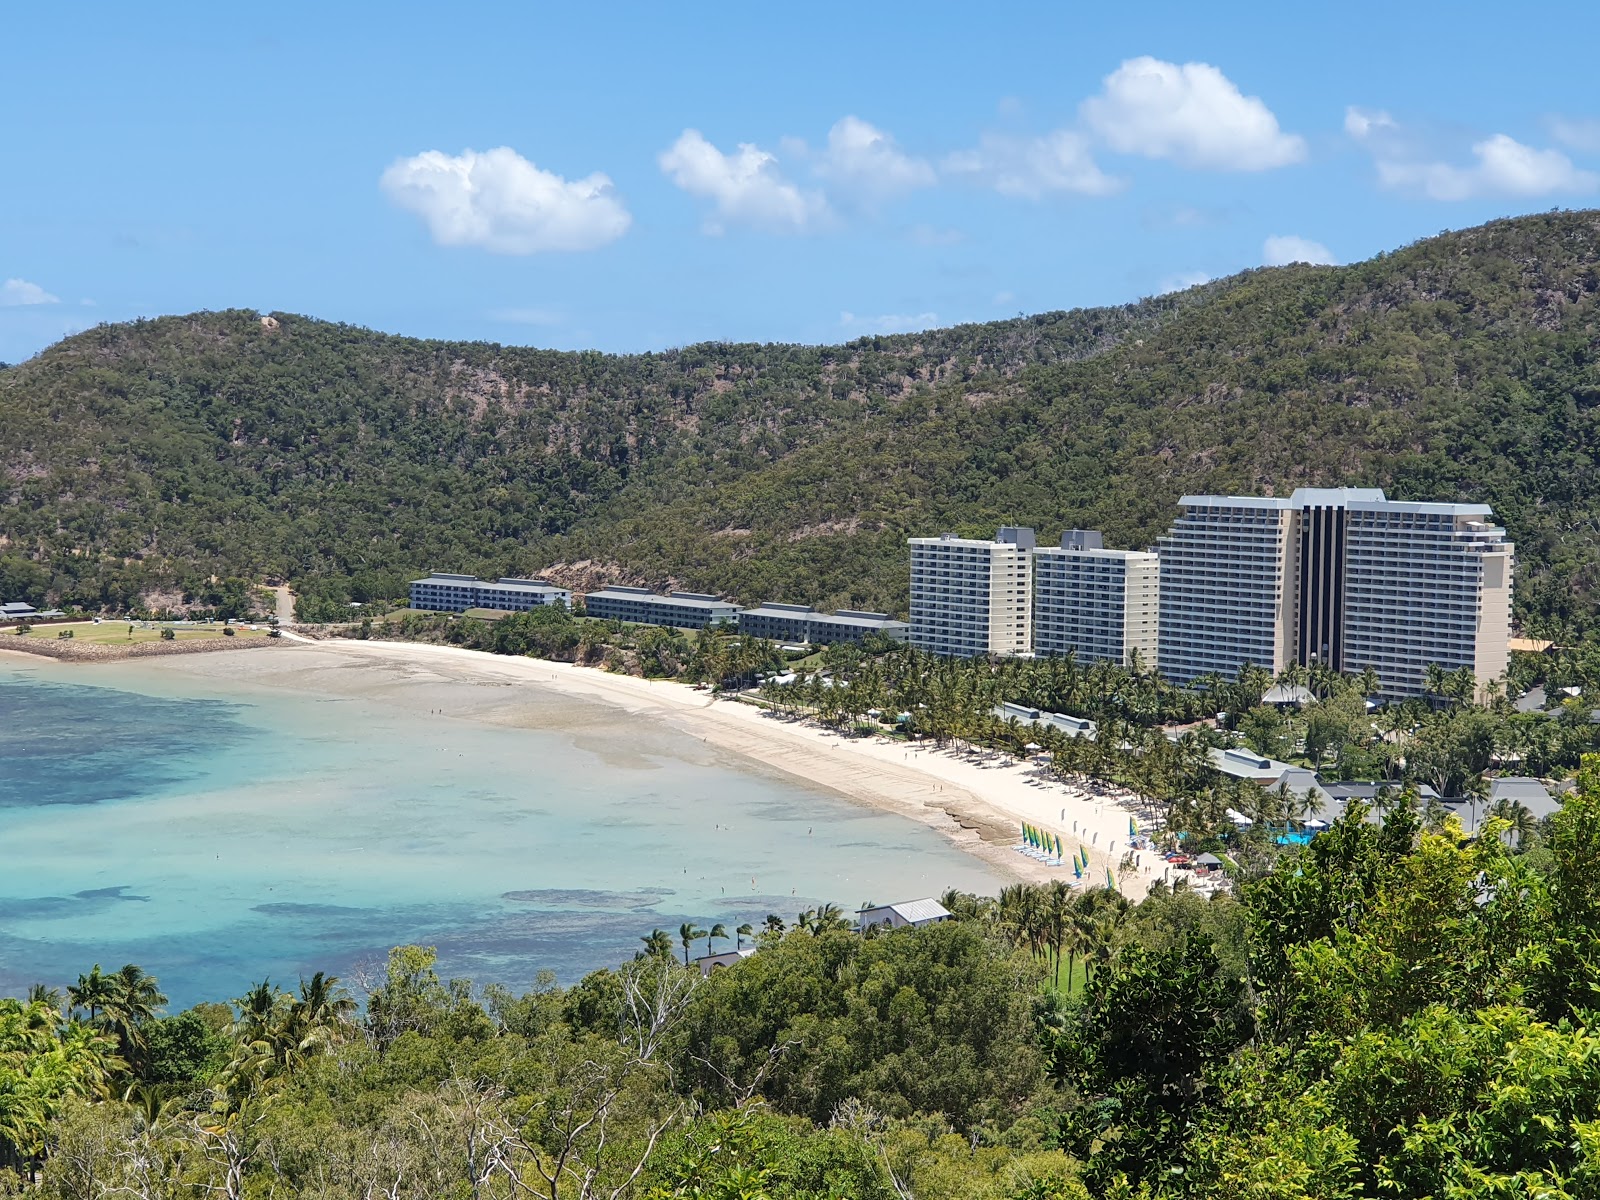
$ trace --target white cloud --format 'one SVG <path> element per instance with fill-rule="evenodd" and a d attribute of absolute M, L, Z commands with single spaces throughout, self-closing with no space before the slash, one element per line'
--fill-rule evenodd
<path fill-rule="evenodd" d="M 934 312 L 925 312 L 917 314 L 888 314 L 877 316 L 858 316 L 848 311 L 840 313 L 840 325 L 845 328 L 883 334 L 925 330 L 937 326 L 939 321 L 938 314 Z"/>
<path fill-rule="evenodd" d="M 934 184 L 936 178 L 934 170 L 926 161 L 906 154 L 889 134 L 854 116 L 845 116 L 829 130 L 826 148 L 815 164 L 815 173 L 834 187 L 870 200 L 878 200 Z"/>
<path fill-rule="evenodd" d="M 18 278 L 7 278 L 0 286 L 0 307 L 14 307 L 55 304 L 60 302 L 59 297 L 47 292 L 37 284 Z"/>
<path fill-rule="evenodd" d="M 1574 150 L 1591 153 L 1600 153 L 1600 118 L 1570 118 L 1555 116 L 1548 119 L 1547 124 L 1552 138 Z"/>
<path fill-rule="evenodd" d="M 1086 124 L 1117 152 L 1171 160 L 1188 167 L 1247 171 L 1264 170 L 1298 162 L 1306 156 L 1305 139 L 1282 131 L 1274 114 L 1258 97 L 1246 97 L 1220 70 L 1206 63 L 1175 64 L 1144 56 L 1126 61 L 1104 80 L 1102 92 L 1084 101 L 1079 110 Z"/>
<path fill-rule="evenodd" d="M 436 243 L 447 246 L 475 246 L 500 254 L 528 254 L 545 251 L 583 251 L 601 247 L 621 237 L 631 225 L 631 217 L 614 192 L 610 178 L 600 172 L 572 182 L 540 168 L 506 146 L 479 153 L 469 149 L 454 157 L 435 150 L 395 161 L 382 175 L 379 185 L 395 204 L 424 218 Z"/>
<path fill-rule="evenodd" d="M 488 315 L 493 320 L 508 323 L 535 326 L 557 326 L 564 323 L 564 317 L 560 312 L 551 309 L 523 307 L 492 309 Z"/>
<path fill-rule="evenodd" d="M 917 245 L 925 247 L 943 247 L 958 244 L 966 240 L 966 235 L 963 231 L 952 228 L 944 228 L 929 224 L 923 223 L 913 226 L 907 233 L 909 240 Z"/>
<path fill-rule="evenodd" d="M 1038 199 L 1049 193 L 1064 192 L 1101 196 L 1112 194 L 1125 186 L 1125 181 L 1104 174 L 1093 160 L 1086 137 L 1071 130 L 1059 130 L 1041 137 L 1020 138 L 996 134 L 984 134 L 978 147 L 948 155 L 942 167 L 949 174 L 965 177 L 1009 196 Z"/>
<path fill-rule="evenodd" d="M 824 223 L 830 216 L 826 200 L 819 193 L 803 191 L 780 173 L 775 156 L 750 143 L 740 143 L 735 153 L 723 154 L 695 129 L 687 129 L 658 159 L 660 167 L 680 189 L 713 202 L 716 214 L 704 225 L 708 233 L 723 233 L 726 223 L 746 224 L 779 232 L 806 232 Z"/>
<path fill-rule="evenodd" d="M 1185 290 L 1209 282 L 1213 277 L 1207 273 L 1198 271 L 1182 272 L 1164 278 L 1157 286 L 1156 295 L 1164 295 Z"/>
<path fill-rule="evenodd" d="M 1364 140 L 1378 131 L 1395 129 L 1398 125 L 1390 114 L 1381 110 L 1366 109 L 1353 105 L 1346 108 L 1344 123 L 1345 133 L 1358 140 Z"/>
<path fill-rule="evenodd" d="M 1264 266 L 1280 266 L 1296 263 L 1319 265 L 1336 265 L 1338 260 L 1327 247 L 1320 243 L 1295 235 L 1272 235 L 1265 239 L 1262 252 Z"/>
<path fill-rule="evenodd" d="M 1559 193 L 1586 193 L 1600 186 L 1600 176 L 1578 168 L 1562 152 L 1532 148 L 1504 134 L 1496 134 L 1473 145 L 1472 152 L 1476 161 L 1467 167 L 1440 161 L 1421 161 L 1380 157 L 1377 163 L 1379 181 L 1385 187 L 1418 192 L 1434 200 L 1457 201 L 1483 196 L 1539 197 Z"/>

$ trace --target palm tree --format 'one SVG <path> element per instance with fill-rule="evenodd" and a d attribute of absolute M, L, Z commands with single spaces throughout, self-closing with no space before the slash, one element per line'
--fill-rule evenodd
<path fill-rule="evenodd" d="M 735 931 L 736 941 L 736 949 L 742 949 L 743 940 L 747 937 L 754 938 L 754 929 L 750 923 L 745 923 L 738 926 Z"/>
<path fill-rule="evenodd" d="M 112 994 L 109 978 L 96 963 L 87 975 L 80 974 L 76 985 L 68 985 L 67 994 L 71 1011 L 85 1010 L 90 1022 L 94 1022 Z"/>
<path fill-rule="evenodd" d="M 292 999 L 282 1020 L 278 1035 L 283 1057 L 304 1057 L 342 1039 L 349 1029 L 350 1019 L 357 1007 L 356 1002 L 339 983 L 338 977 L 318 971 L 308 980 L 302 977 L 298 996 Z"/>
<path fill-rule="evenodd" d="M 27 995 L 27 1002 L 31 1004 L 36 1003 L 44 1004 L 53 1010 L 60 1012 L 63 999 L 61 989 L 41 983 L 29 984 Z"/>
<path fill-rule="evenodd" d="M 714 942 L 719 939 L 725 940 L 729 936 L 725 924 L 719 922 L 713 924 L 707 935 L 708 953 L 715 953 Z"/>
<path fill-rule="evenodd" d="M 645 945 L 644 956 L 649 958 L 660 959 L 670 959 L 672 955 L 670 935 L 664 930 L 658 928 L 652 930 L 650 934 L 640 939 Z"/>
<path fill-rule="evenodd" d="M 785 921 L 777 914 L 773 913 L 767 915 L 763 923 L 766 930 L 768 932 L 780 935 L 785 932 L 786 926 Z"/>
<path fill-rule="evenodd" d="M 707 937 L 708 931 L 698 928 L 690 921 L 680 926 L 680 937 L 683 945 L 685 966 L 689 966 L 689 954 L 692 943 L 700 939 Z"/>
<path fill-rule="evenodd" d="M 272 1040 L 276 1026 L 280 999 L 285 994 L 271 985 L 269 979 L 264 979 L 234 1002 L 239 1014 L 231 1030 L 236 1041 L 245 1044 L 269 1044 Z"/>

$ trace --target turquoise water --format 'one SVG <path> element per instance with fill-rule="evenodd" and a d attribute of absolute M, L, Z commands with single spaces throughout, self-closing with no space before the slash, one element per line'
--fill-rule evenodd
<path fill-rule="evenodd" d="M 843 906 L 999 886 L 993 874 L 925 828 L 722 755 L 683 733 L 606 706 L 574 701 L 533 686 L 472 682 L 447 669 L 357 661 L 333 651 L 285 649 L 88 667 L 0 661 L 0 995 L 39 981 L 65 983 L 97 961 L 108 968 L 133 960 L 159 976 L 175 1005 L 238 995 L 262 976 L 291 985 L 299 974 L 324 968 L 356 981 L 372 975 L 390 946 L 414 941 L 438 946 L 443 973 L 527 988 L 542 967 L 566 981 L 629 956 L 652 927 L 755 921 L 832 901 Z"/>

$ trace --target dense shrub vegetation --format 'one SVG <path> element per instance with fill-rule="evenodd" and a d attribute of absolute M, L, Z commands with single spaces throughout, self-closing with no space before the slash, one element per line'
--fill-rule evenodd
<path fill-rule="evenodd" d="M 1136 906 L 1113 892 L 1017 885 L 994 899 L 947 894 L 954 921 L 918 929 L 857 933 L 834 907 L 766 921 L 754 956 L 705 978 L 676 959 L 674 938 L 654 930 L 635 960 L 560 989 L 546 978 L 524 993 L 439 979 L 427 948 L 398 948 L 360 1006 L 337 980 L 318 974 L 288 993 L 262 981 L 236 999 L 164 1017 L 157 981 L 135 965 L 0 1003 L 0 1191 L 50 1198 L 235 1196 L 724 1198 L 728 1200 L 1156 1200 L 1246 1196 L 1256 1200 L 1343 1200 L 1379 1196 L 1580 1200 L 1600 1189 L 1600 1046 L 1590 1028 L 1600 1004 L 1600 759 L 1590 758 L 1565 809 L 1511 850 L 1502 822 L 1470 841 L 1451 819 L 1430 827 L 1403 806 L 1376 825 L 1359 806 L 1312 842 L 1242 869 L 1234 892 L 1208 898 L 1159 886 Z M 707 932 L 684 926 L 685 949 Z"/>
<path fill-rule="evenodd" d="M 1518 611 L 1532 630 L 1589 621 L 1597 588 L 1596 354 L 1600 217 L 1587 211 L 1520 218 L 1434 238 L 1353 266 L 1255 270 L 1172 298 L 825 347 L 703 345 L 660 354 L 612 356 L 411 340 L 281 314 L 271 330 L 249 313 L 227 312 L 96 328 L 0 373 L 0 594 L 118 607 L 157 587 L 197 590 L 220 579 L 292 578 L 309 617 L 330 618 L 348 601 L 396 596 L 411 574 L 436 566 L 496 574 L 566 564 L 561 577 L 580 586 L 609 578 L 719 590 L 749 603 L 766 597 L 903 610 L 906 592 L 903 537 L 947 528 L 984 533 L 1003 522 L 1104 528 L 1110 545 L 1144 546 L 1170 523 L 1176 498 L 1189 491 L 1287 489 L 1302 483 L 1383 485 L 1399 496 L 1492 502 L 1519 546 Z"/>

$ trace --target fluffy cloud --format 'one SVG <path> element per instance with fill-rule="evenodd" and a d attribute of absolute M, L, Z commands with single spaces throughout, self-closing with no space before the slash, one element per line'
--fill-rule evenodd
<path fill-rule="evenodd" d="M 1347 106 L 1344 120 L 1345 133 L 1358 140 L 1364 140 L 1383 131 L 1397 128 L 1397 124 L 1388 112 L 1380 110 L 1365 109 L 1357 106 Z"/>
<path fill-rule="evenodd" d="M 943 165 L 946 172 L 990 187 L 1004 195 L 1038 199 L 1049 193 L 1064 192 L 1091 195 L 1108 195 L 1121 189 L 1126 182 L 1104 174 L 1093 160 L 1086 137 L 1071 130 L 1060 130 L 1040 137 L 1020 138 L 986 133 L 977 148 L 948 155 Z"/>
<path fill-rule="evenodd" d="M 1569 118 L 1557 116 L 1549 119 L 1547 123 L 1551 137 L 1562 144 L 1579 151 L 1600 154 L 1600 118 Z"/>
<path fill-rule="evenodd" d="M 1188 167 L 1255 172 L 1299 162 L 1307 154 L 1304 138 L 1283 131 L 1271 110 L 1257 97 L 1247 97 L 1218 69 L 1206 63 L 1173 64 L 1145 56 L 1126 61 L 1104 80 L 1101 93 L 1082 102 L 1080 116 L 1093 131 L 1117 152 L 1171 160 Z"/>
<path fill-rule="evenodd" d="M 631 225 L 631 217 L 614 192 L 610 178 L 600 172 L 572 181 L 541 169 L 508 147 L 501 147 L 480 153 L 469 149 L 453 157 L 437 150 L 398 160 L 383 173 L 379 185 L 395 204 L 424 218 L 436 243 L 447 246 L 475 246 L 500 254 L 528 254 L 546 251 L 583 251 L 601 247 L 621 237 Z"/>
<path fill-rule="evenodd" d="M 1418 192 L 1434 200 L 1457 201 L 1483 196 L 1539 197 L 1561 193 L 1584 193 L 1594 191 L 1600 180 L 1594 173 L 1579 169 L 1562 152 L 1532 148 L 1504 134 L 1496 134 L 1471 146 L 1475 162 L 1466 166 L 1437 161 L 1418 161 L 1380 156 L 1376 164 L 1380 183 L 1387 187 Z"/>
<path fill-rule="evenodd" d="M 1200 271 L 1178 273 L 1164 278 L 1158 283 L 1156 294 L 1163 295 L 1187 290 L 1208 282 L 1213 278 L 1210 274 Z"/>
<path fill-rule="evenodd" d="M 840 313 L 840 325 L 848 329 L 855 329 L 882 334 L 925 330 L 938 326 L 938 314 L 934 312 L 925 312 L 917 314 L 888 314 L 877 316 L 860 316 L 847 311 Z"/>
<path fill-rule="evenodd" d="M 936 177 L 933 169 L 926 161 L 905 154 L 889 134 L 854 116 L 845 116 L 830 129 L 826 148 L 815 163 L 815 172 L 833 187 L 872 200 L 879 200 L 934 184 Z"/>
<path fill-rule="evenodd" d="M 742 142 L 733 154 L 724 154 L 694 129 L 688 129 L 657 159 L 661 168 L 681 190 L 713 202 L 715 214 L 705 222 L 707 233 L 722 233 L 727 224 L 746 224 L 778 232 L 806 232 L 824 223 L 830 215 L 826 201 L 819 193 L 803 191 L 780 173 L 776 157 L 752 144 Z"/>
<path fill-rule="evenodd" d="M 1265 239 L 1262 253 L 1264 266 L 1280 266 L 1296 263 L 1319 265 L 1335 265 L 1338 260 L 1327 247 L 1317 242 L 1294 235 L 1273 235 Z"/>
<path fill-rule="evenodd" d="M 59 297 L 47 292 L 37 284 L 18 278 L 7 278 L 0 286 L 0 307 L 14 307 L 55 304 L 60 302 Z"/>

